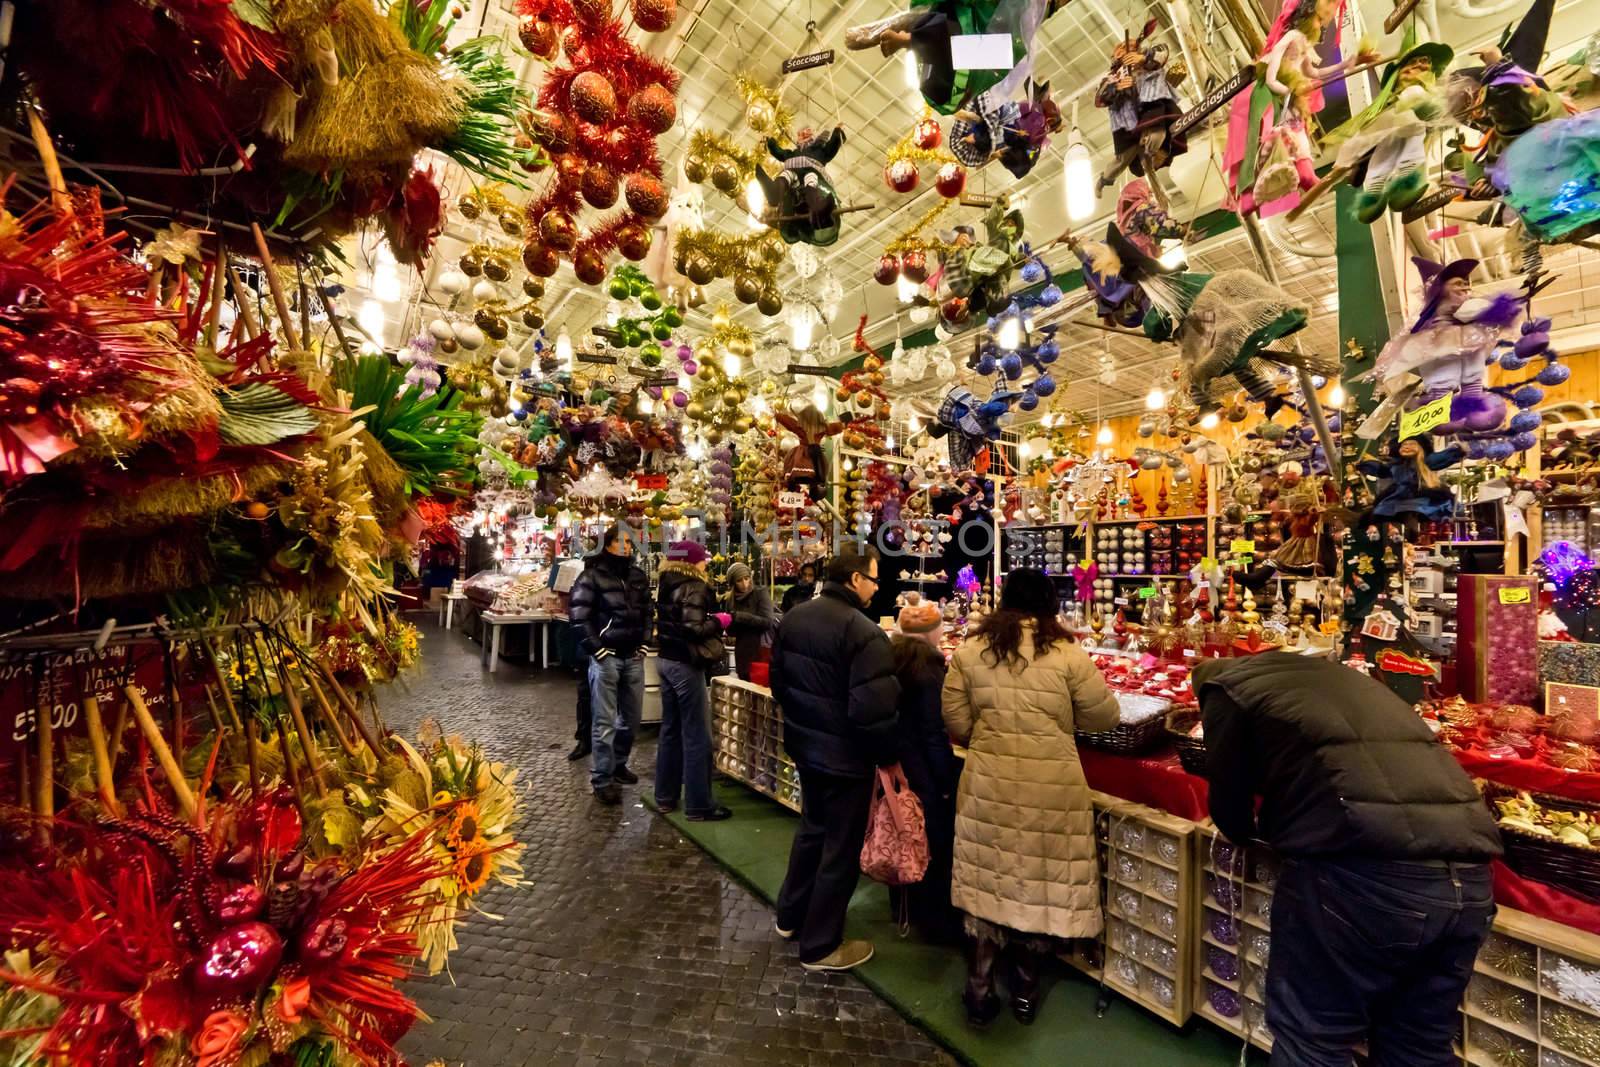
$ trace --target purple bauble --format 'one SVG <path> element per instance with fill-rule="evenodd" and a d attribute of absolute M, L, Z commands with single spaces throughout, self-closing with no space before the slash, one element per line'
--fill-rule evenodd
<path fill-rule="evenodd" d="M 1526 360 L 1542 355 L 1549 348 L 1550 338 L 1548 333 L 1540 332 L 1526 333 L 1515 342 L 1514 349 L 1518 357 Z"/>
<path fill-rule="evenodd" d="M 1571 373 L 1570 368 L 1560 363 L 1551 363 L 1539 371 L 1536 377 L 1539 383 L 1546 386 L 1557 386 L 1567 381 Z"/>
<path fill-rule="evenodd" d="M 1235 955 L 1218 946 L 1207 945 L 1207 964 L 1212 974 L 1226 981 L 1236 981 L 1239 974 L 1239 962 Z"/>
<path fill-rule="evenodd" d="M 203 992 L 220 996 L 232 996 L 257 990 L 270 980 L 282 955 L 283 943 L 274 927 L 262 922 L 248 922 L 228 929 L 213 939 L 205 948 L 196 964 L 195 985 Z"/>
<path fill-rule="evenodd" d="M 1529 360 L 1518 355 L 1507 349 L 1504 354 L 1498 359 L 1499 366 L 1506 371 L 1517 371 L 1527 366 Z"/>
<path fill-rule="evenodd" d="M 1045 372 L 1033 384 L 1032 389 L 1033 393 L 1040 397 L 1048 397 L 1056 391 L 1057 386 L 1052 376 Z"/>
<path fill-rule="evenodd" d="M 689 402 L 689 397 L 687 393 L 681 390 L 678 390 L 673 393 L 672 402 L 676 408 L 685 408 Z"/>
<path fill-rule="evenodd" d="M 1524 433 L 1535 431 L 1541 425 L 1542 419 L 1538 412 L 1520 411 L 1510 419 L 1508 429 L 1514 433 Z"/>
<path fill-rule="evenodd" d="M 980 357 L 976 366 L 976 372 L 980 375 L 986 376 L 994 374 L 996 370 L 996 362 L 993 356 L 986 353 Z"/>
<path fill-rule="evenodd" d="M 1483 457 L 1496 462 L 1503 461 L 1511 456 L 1515 450 L 1511 442 L 1503 439 L 1490 441 L 1484 449 Z"/>
<path fill-rule="evenodd" d="M 1326 420 L 1330 432 L 1336 433 L 1340 431 L 1342 424 L 1342 413 L 1335 411 L 1327 415 Z"/>
<path fill-rule="evenodd" d="M 1484 442 L 1480 440 L 1471 440 L 1466 442 L 1466 451 L 1468 458 L 1481 459 L 1485 457 L 1486 453 L 1486 446 Z"/>
<path fill-rule="evenodd" d="M 1059 359 L 1060 351 L 1059 344 L 1053 338 L 1043 341 L 1035 350 L 1035 356 L 1041 363 L 1050 364 Z"/>
<path fill-rule="evenodd" d="M 1024 411 L 1031 411 L 1037 408 L 1039 400 L 1035 393 L 1030 391 L 1024 393 L 1022 397 L 1018 399 L 1018 407 Z"/>
<path fill-rule="evenodd" d="M 1240 1000 L 1237 994 L 1221 985 L 1211 984 L 1208 991 L 1208 999 L 1213 1009 L 1226 1018 L 1236 1018 L 1240 1015 L 1242 1010 Z"/>
<path fill-rule="evenodd" d="M 659 386 L 649 386 L 646 390 L 647 394 L 651 396 L 653 400 L 660 400 L 663 394 L 663 389 Z"/>
<path fill-rule="evenodd" d="M 1510 439 L 1511 446 L 1516 451 L 1523 451 L 1535 447 L 1537 443 L 1537 435 L 1532 432 L 1521 432 L 1513 435 Z"/>
<path fill-rule="evenodd" d="M 1553 320 L 1547 317 L 1527 319 L 1521 327 L 1522 334 L 1543 333 L 1548 333 L 1552 326 Z"/>
<path fill-rule="evenodd" d="M 1021 376 L 1023 369 L 1021 357 L 1016 353 L 1010 353 L 1001 360 L 1001 367 L 1008 380 L 1017 380 Z"/>
<path fill-rule="evenodd" d="M 1043 279 L 1045 271 L 1043 265 L 1036 259 L 1030 259 L 1021 266 L 1020 273 L 1022 281 L 1028 284 L 1033 284 Z"/>
<path fill-rule="evenodd" d="M 1063 296 L 1063 292 L 1059 286 L 1053 283 L 1044 288 L 1038 295 L 1037 300 L 1041 306 L 1049 307 L 1059 303 Z"/>
<path fill-rule="evenodd" d="M 1512 400 L 1519 409 L 1529 409 L 1540 403 L 1544 398 L 1545 394 L 1543 389 L 1538 386 L 1530 384 L 1519 388 L 1512 394 Z"/>
<path fill-rule="evenodd" d="M 1209 915 L 1208 929 L 1213 939 L 1221 944 L 1229 946 L 1236 945 L 1238 938 L 1236 922 L 1229 916 L 1211 911 Z"/>
<path fill-rule="evenodd" d="M 692 359 L 688 359 L 683 362 L 682 367 L 683 373 L 692 377 L 697 374 L 698 369 L 698 365 L 696 361 Z"/>

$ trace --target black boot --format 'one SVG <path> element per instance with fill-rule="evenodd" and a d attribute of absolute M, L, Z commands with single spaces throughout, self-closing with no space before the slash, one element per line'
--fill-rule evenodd
<path fill-rule="evenodd" d="M 1033 1023 L 1037 1014 L 1040 998 L 1040 960 L 1038 954 L 1031 945 L 1019 942 L 1012 946 L 1013 958 L 1012 962 L 1011 1005 L 1013 1013 L 1019 1022 L 1028 1025 Z"/>
<path fill-rule="evenodd" d="M 968 952 L 969 972 L 962 999 L 967 1013 L 968 1023 L 976 1027 L 985 1027 L 994 1021 L 1001 1009 L 1000 999 L 995 991 L 995 969 L 1000 949 L 995 942 L 985 939 L 975 939 L 970 943 Z"/>

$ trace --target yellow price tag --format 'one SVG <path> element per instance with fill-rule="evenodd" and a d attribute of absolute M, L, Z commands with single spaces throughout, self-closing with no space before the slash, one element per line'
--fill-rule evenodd
<path fill-rule="evenodd" d="M 1401 440 L 1420 435 L 1449 420 L 1451 401 L 1451 395 L 1447 394 L 1414 410 L 1401 413 L 1399 436 Z"/>
<path fill-rule="evenodd" d="M 1200 560 L 1199 567 L 1204 572 L 1208 572 L 1216 568 L 1217 562 L 1214 557 L 1205 557 Z"/>
<path fill-rule="evenodd" d="M 1240 555 L 1253 555 L 1257 551 L 1254 539 L 1233 539 L 1230 544 L 1230 550 L 1233 554 Z"/>
<path fill-rule="evenodd" d="M 1525 587 L 1506 587 L 1498 590 L 1499 603 L 1505 605 L 1528 604 L 1531 599 L 1531 590 Z"/>

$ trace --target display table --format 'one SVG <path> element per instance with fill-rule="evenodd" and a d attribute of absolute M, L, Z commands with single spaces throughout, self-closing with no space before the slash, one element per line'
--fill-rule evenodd
<path fill-rule="evenodd" d="M 453 626 L 453 616 L 457 604 L 469 600 L 465 594 L 450 592 L 441 597 L 439 605 L 439 618 L 441 627 L 449 631 Z"/>
<path fill-rule="evenodd" d="M 712 678 L 711 699 L 713 765 L 720 772 L 796 812 L 800 811 L 800 784 L 794 764 L 782 747 L 783 722 L 781 711 L 768 688 L 730 676 Z"/>
<path fill-rule="evenodd" d="M 490 672 L 494 673 L 497 667 L 503 627 L 525 625 L 541 627 L 541 651 L 539 667 L 547 667 L 549 663 L 549 627 L 552 622 L 566 620 L 551 613 L 525 614 L 501 614 L 485 611 L 479 615 L 480 626 L 489 629 L 482 643 L 482 657 Z"/>

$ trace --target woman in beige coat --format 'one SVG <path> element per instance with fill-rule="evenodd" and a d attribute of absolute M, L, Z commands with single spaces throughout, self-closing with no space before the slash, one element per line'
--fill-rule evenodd
<path fill-rule="evenodd" d="M 998 610 L 984 619 L 953 656 L 943 691 L 943 717 L 950 734 L 969 751 L 958 789 L 952 900 L 967 916 L 967 933 L 973 938 L 964 1001 L 971 1023 L 986 1026 L 1001 1010 L 994 986 L 994 966 L 1003 945 L 1013 954 L 1012 1008 L 1019 1021 L 1031 1024 L 1039 1005 L 1039 953 L 1051 940 L 1095 937 L 1102 929 L 1094 817 L 1089 790 L 1079 761 L 1074 730 L 1104 731 L 1118 723 L 1119 706 L 1094 666 L 1058 620 L 1056 593 L 1047 574 L 1022 568 L 1007 575 Z"/>

